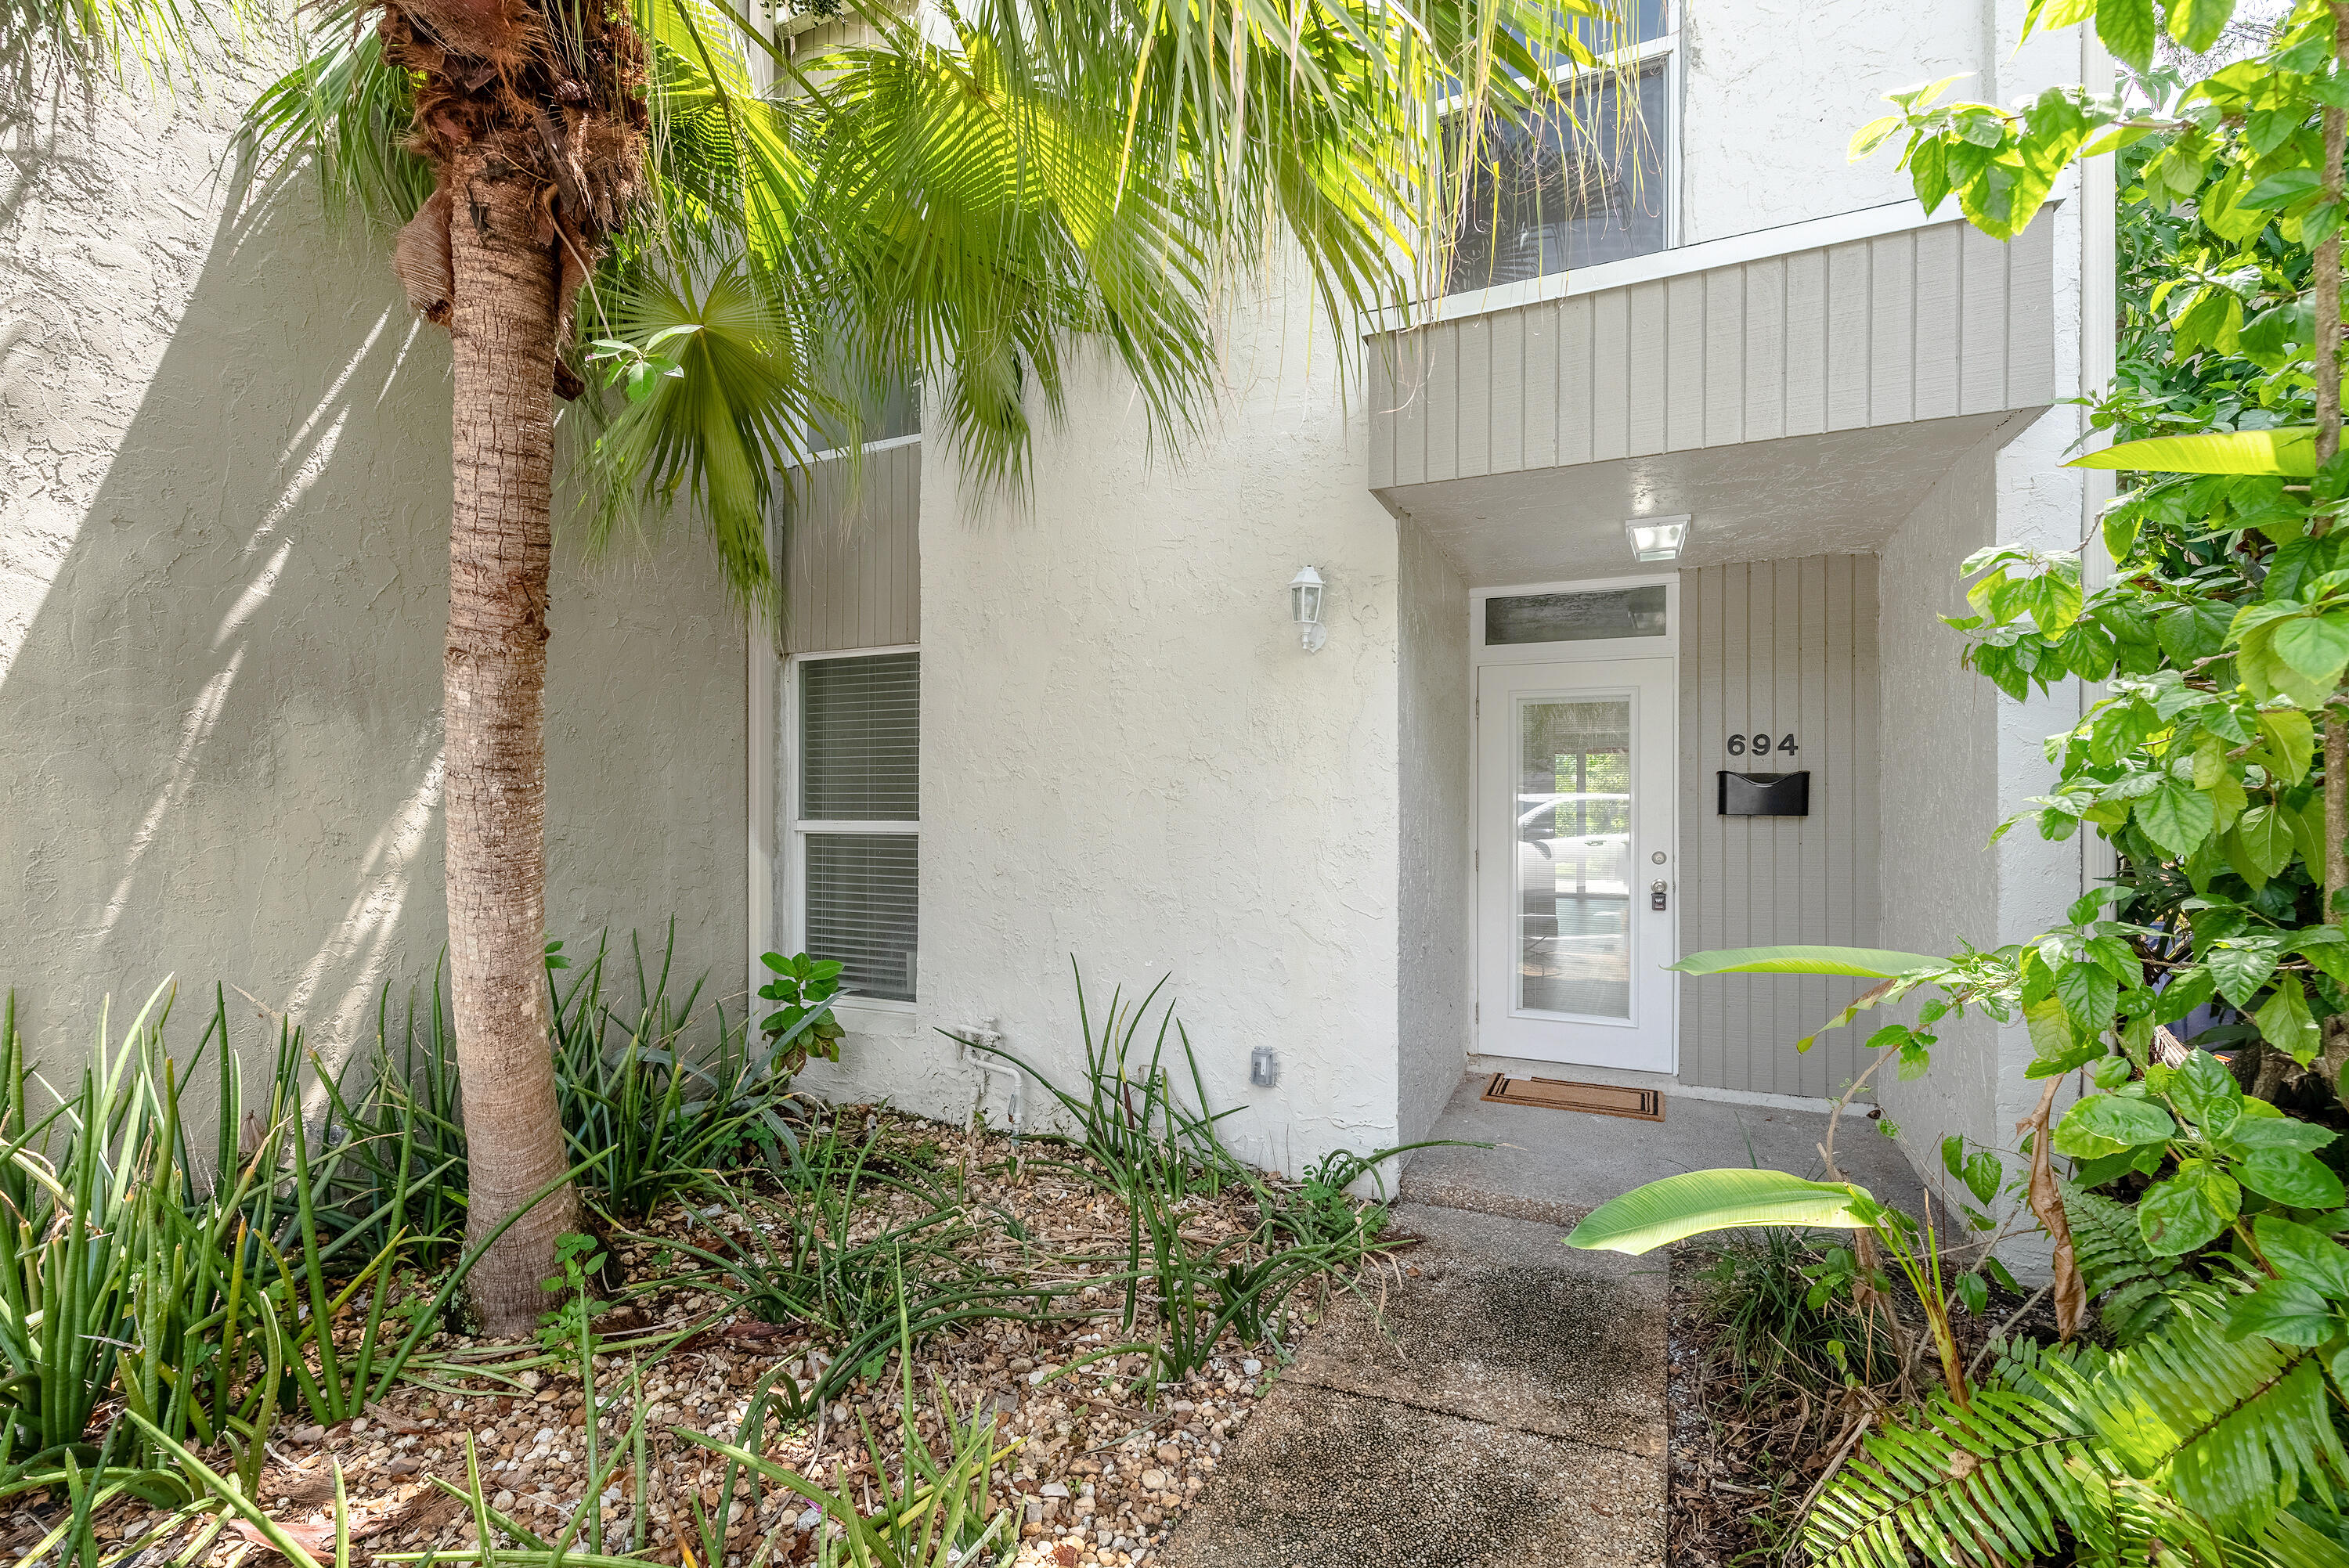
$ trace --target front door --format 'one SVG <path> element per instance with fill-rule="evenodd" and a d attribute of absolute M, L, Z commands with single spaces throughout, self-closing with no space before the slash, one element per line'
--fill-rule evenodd
<path fill-rule="evenodd" d="M 1478 673 L 1479 1049 L 1485 1054 L 1665 1073 L 1676 1069 L 1674 979 L 1664 968 L 1675 960 L 1674 720 L 1677 696 L 1672 659 L 1483 665 Z"/>

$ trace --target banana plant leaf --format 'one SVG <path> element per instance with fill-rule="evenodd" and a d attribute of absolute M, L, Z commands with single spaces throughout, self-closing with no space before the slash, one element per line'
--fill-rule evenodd
<path fill-rule="evenodd" d="M 2316 470 L 2313 426 L 2155 438 L 2116 444 L 2072 460 L 2066 467 L 2156 472 L 2311 477 Z"/>
<path fill-rule="evenodd" d="M 1884 979 L 1948 967 L 1948 958 L 1897 951 L 1809 944 L 1792 944 L 1703 952 L 1691 955 L 1668 967 L 1674 971 L 1698 975 L 1739 973 L 1763 973 L 1860 976 Z"/>
<path fill-rule="evenodd" d="M 1774 1169 L 1731 1168 L 1694 1171 L 1649 1183 L 1609 1201 L 1586 1217 L 1566 1239 L 1568 1245 L 1588 1250 L 1609 1250 L 1638 1255 L 1692 1235 L 1732 1228 L 1775 1225 L 1858 1229 L 1871 1222 L 1866 1214 L 1875 1207 L 1871 1195 L 1856 1185 L 1810 1181 Z"/>

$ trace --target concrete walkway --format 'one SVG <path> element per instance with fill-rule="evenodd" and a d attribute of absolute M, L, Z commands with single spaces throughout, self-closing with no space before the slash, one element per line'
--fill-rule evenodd
<path fill-rule="evenodd" d="M 1425 1242 L 1402 1256 L 1410 1274 L 1383 1301 L 1348 1298 L 1328 1315 L 1261 1407 L 1200 1502 L 1181 1519 L 1160 1560 L 1173 1568 L 1661 1568 L 1663 1559 L 1665 1279 L 1663 1262 L 1567 1250 L 1555 1225 L 1454 1209 L 1401 1204 L 1394 1223 Z"/>
<path fill-rule="evenodd" d="M 1480 1101 L 1485 1076 L 1464 1080 L 1433 1135 L 1495 1143 L 1496 1148 L 1426 1150 L 1405 1173 L 1394 1223 L 1424 1242 L 1400 1256 L 1406 1274 L 1377 1298 L 1344 1298 L 1312 1334 L 1155 1561 L 1173 1568 L 1659 1568 L 1665 1553 L 1667 1262 L 1662 1253 L 1638 1259 L 1565 1248 L 1564 1230 L 1599 1203 L 1639 1183 L 1692 1169 L 1756 1164 L 1816 1175 L 1824 1115 L 1668 1097 L 1663 1124 Z M 1863 1117 L 1850 1117 L 1838 1138 L 1838 1163 L 1884 1198 L 1913 1206 L 1918 1184 L 1899 1153 Z"/>

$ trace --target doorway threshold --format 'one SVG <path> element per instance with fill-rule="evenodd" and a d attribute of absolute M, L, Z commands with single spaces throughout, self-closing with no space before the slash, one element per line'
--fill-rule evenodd
<path fill-rule="evenodd" d="M 1671 1096 L 1669 1113 L 1661 1123 L 1610 1116 L 1560 1114 L 1551 1109 L 1489 1102 L 1484 1096 L 1502 1058 L 1476 1058 L 1427 1137 L 1457 1144 L 1420 1150 L 1402 1172 L 1398 1194 L 1404 1201 L 1568 1226 L 1622 1191 L 1655 1180 L 1702 1169 L 1763 1167 L 1816 1179 L 1825 1171 L 1818 1146 L 1826 1138 L 1827 1117 L 1820 1109 L 1738 1102 L 1697 1097 L 1662 1074 L 1611 1074 L 1609 1079 L 1644 1079 Z M 1878 1198 L 1915 1212 L 1923 1190 L 1900 1150 L 1857 1107 L 1844 1118 L 1837 1137 L 1837 1160 L 1847 1178 L 1869 1189 Z M 1598 1079 L 1605 1069 L 1547 1066 L 1542 1074 Z"/>

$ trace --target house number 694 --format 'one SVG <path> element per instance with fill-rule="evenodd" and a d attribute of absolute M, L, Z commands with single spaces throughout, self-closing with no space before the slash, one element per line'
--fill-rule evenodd
<path fill-rule="evenodd" d="M 1726 749 L 1731 756 L 1741 756 L 1749 753 L 1758 756 L 1766 756 L 1774 750 L 1791 755 L 1798 750 L 1795 733 L 1789 732 L 1775 742 L 1767 732 L 1756 732 L 1749 737 L 1742 734 L 1731 734 L 1726 740 Z"/>

